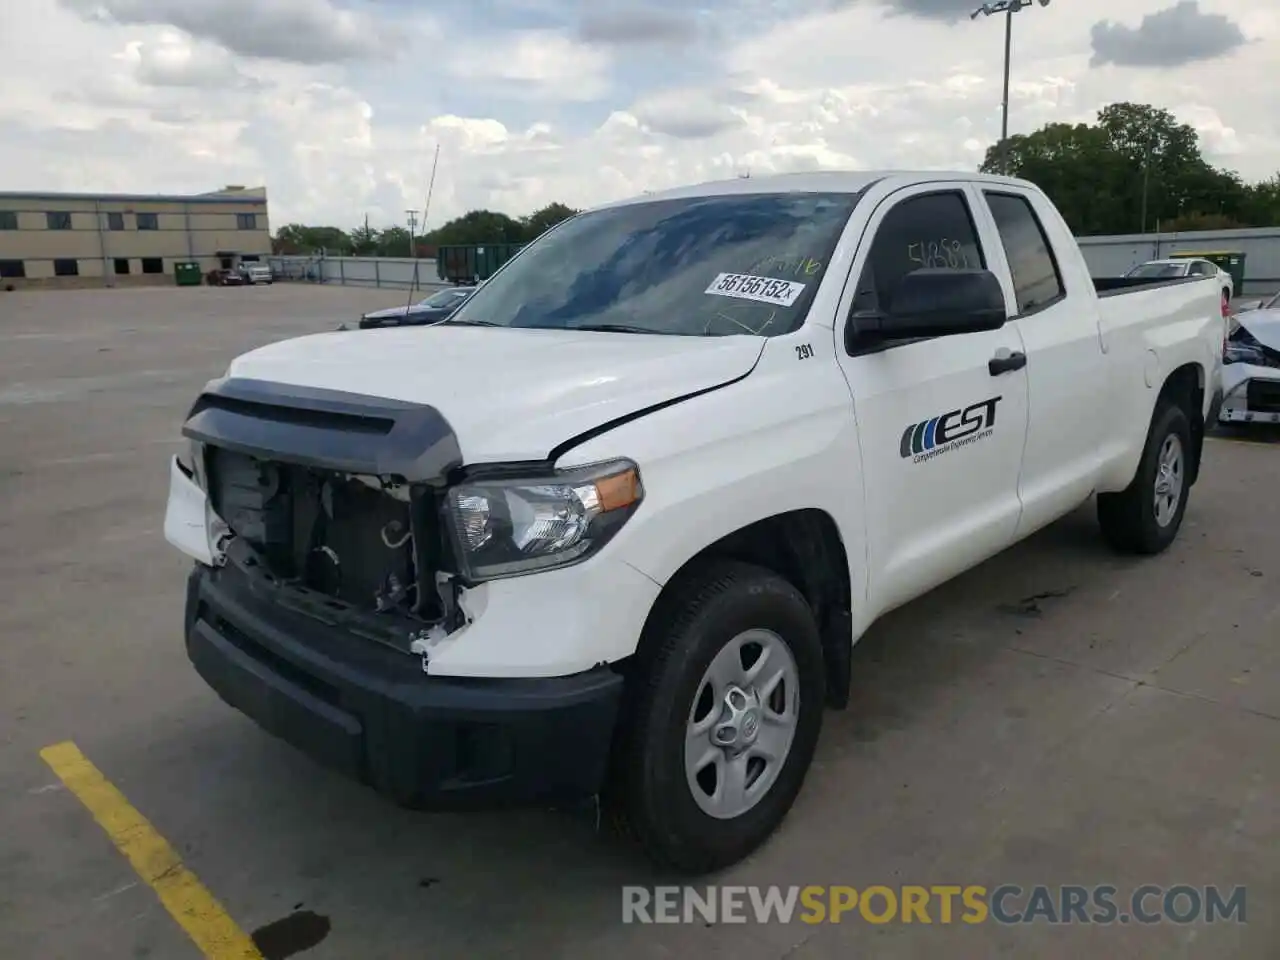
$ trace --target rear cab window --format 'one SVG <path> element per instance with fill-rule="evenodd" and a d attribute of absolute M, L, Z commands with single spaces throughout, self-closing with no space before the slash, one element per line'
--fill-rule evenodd
<path fill-rule="evenodd" d="M 1057 261 L 1045 231 L 1028 198 L 1020 194 L 985 192 L 985 197 L 996 224 L 1011 272 L 1015 292 L 1018 316 L 1033 313 L 1065 298 L 1065 289 Z"/>
<path fill-rule="evenodd" d="M 450 322 L 542 329 L 612 328 L 620 331 L 689 336 L 782 335 L 801 327 L 837 243 L 862 193 L 785 192 L 688 197 L 631 203 L 582 214 L 557 225 L 510 261 L 460 307 Z"/>

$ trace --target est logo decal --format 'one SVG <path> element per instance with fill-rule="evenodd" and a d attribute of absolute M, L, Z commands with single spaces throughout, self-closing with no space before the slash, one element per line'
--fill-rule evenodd
<path fill-rule="evenodd" d="M 984 439 L 995 430 L 997 404 L 1004 398 L 997 396 L 949 412 L 909 426 L 904 430 L 900 443 L 900 457 L 905 458 L 912 457 L 914 462 L 918 463 L 949 451 Z"/>

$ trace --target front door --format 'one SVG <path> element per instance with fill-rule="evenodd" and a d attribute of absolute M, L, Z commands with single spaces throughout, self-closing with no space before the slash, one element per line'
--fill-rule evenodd
<path fill-rule="evenodd" d="M 1013 543 L 1019 519 L 1018 483 L 1028 418 L 1027 371 L 1020 363 L 1023 346 L 1017 326 L 1007 325 L 1000 330 L 881 344 L 868 350 L 838 351 L 853 397 L 861 444 L 867 512 L 870 612 L 873 617 L 907 601 Z M 966 184 L 939 182 L 898 191 L 882 201 L 872 217 L 853 268 L 859 281 L 853 295 L 856 308 L 886 308 L 901 277 L 918 268 L 988 268 L 989 221 L 980 229 L 973 215 L 974 195 Z"/>

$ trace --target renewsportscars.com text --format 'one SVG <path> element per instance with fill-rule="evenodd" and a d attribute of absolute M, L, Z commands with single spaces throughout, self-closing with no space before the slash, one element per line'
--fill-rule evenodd
<path fill-rule="evenodd" d="M 1141 885 L 1124 894 L 1115 885 L 1038 885 L 1027 887 L 1008 884 L 990 888 L 981 885 L 821 886 L 755 886 L 663 887 L 623 886 L 622 891 L 623 923 L 800 923 L 813 924 L 849 922 L 919 924 L 1130 924 L 1246 922 L 1246 887 Z"/>

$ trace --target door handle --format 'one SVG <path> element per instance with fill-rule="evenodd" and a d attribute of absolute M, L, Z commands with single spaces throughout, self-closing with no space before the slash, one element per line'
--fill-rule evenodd
<path fill-rule="evenodd" d="M 1026 354 L 1020 351 L 994 357 L 989 360 L 988 367 L 990 375 L 995 376 L 1024 368 L 1027 362 Z"/>

